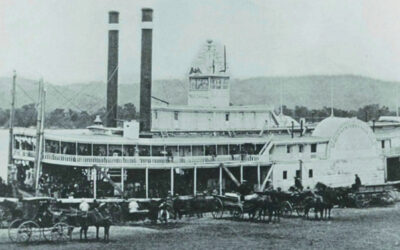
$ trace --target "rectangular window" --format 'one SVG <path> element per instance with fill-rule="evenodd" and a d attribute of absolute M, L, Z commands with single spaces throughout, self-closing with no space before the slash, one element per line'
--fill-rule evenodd
<path fill-rule="evenodd" d="M 381 147 L 384 148 L 385 148 L 385 141 L 383 139 L 381 142 Z"/>
<path fill-rule="evenodd" d="M 196 80 L 195 79 L 191 79 L 190 82 L 190 90 L 195 90 L 196 88 Z"/>
<path fill-rule="evenodd" d="M 158 119 L 158 112 L 156 110 L 154 114 L 155 114 L 155 119 Z"/>
<path fill-rule="evenodd" d="M 283 179 L 287 179 L 287 171 L 283 171 Z"/>
<path fill-rule="evenodd" d="M 226 113 L 225 116 L 225 121 L 229 121 L 229 113 Z"/>
<path fill-rule="evenodd" d="M 299 145 L 299 153 L 302 153 L 304 149 L 304 146 L 303 145 Z"/>
<path fill-rule="evenodd" d="M 216 89 L 221 89 L 221 79 L 217 79 L 215 80 L 216 82 Z"/>
<path fill-rule="evenodd" d="M 311 144 L 311 153 L 316 153 L 317 151 L 317 144 Z"/>
<path fill-rule="evenodd" d="M 292 146 L 288 145 L 286 147 L 286 152 L 289 153 L 291 152 L 291 147 Z"/>
<path fill-rule="evenodd" d="M 224 79 L 222 80 L 223 84 L 223 89 L 227 89 L 228 87 L 228 80 L 226 79 Z"/>
<path fill-rule="evenodd" d="M 177 120 L 178 120 L 178 114 L 179 114 L 176 110 L 174 113 L 174 119 Z"/>
<path fill-rule="evenodd" d="M 211 89 L 215 89 L 215 83 L 214 79 L 210 79 L 210 87 Z"/>
<path fill-rule="evenodd" d="M 309 178 L 312 178 L 313 176 L 313 170 L 311 169 L 309 169 L 308 174 Z"/>
<path fill-rule="evenodd" d="M 300 170 L 296 170 L 296 177 L 301 178 L 301 174 Z"/>

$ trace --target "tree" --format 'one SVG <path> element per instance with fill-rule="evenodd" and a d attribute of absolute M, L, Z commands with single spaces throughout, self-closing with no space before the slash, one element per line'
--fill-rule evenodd
<path fill-rule="evenodd" d="M 36 125 L 37 115 L 36 107 L 34 103 L 32 103 L 22 106 L 22 107 L 15 110 L 15 124 L 16 126 L 25 127 L 35 126 Z"/>

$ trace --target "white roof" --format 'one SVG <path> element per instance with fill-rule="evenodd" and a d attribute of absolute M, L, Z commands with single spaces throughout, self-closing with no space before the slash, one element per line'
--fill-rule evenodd
<path fill-rule="evenodd" d="M 328 117 L 320 122 L 316 127 L 312 134 L 314 136 L 321 137 L 325 137 L 329 138 L 333 136 L 342 124 L 349 121 L 351 119 L 350 118 L 330 117 Z"/>
<path fill-rule="evenodd" d="M 381 116 L 378 121 L 381 122 L 389 122 L 400 123 L 400 117 L 394 116 Z"/>
<path fill-rule="evenodd" d="M 175 111 L 196 112 L 268 112 L 273 110 L 274 109 L 270 106 L 264 105 L 259 105 L 237 106 L 215 107 L 194 106 L 182 105 L 164 105 L 162 106 L 154 106 L 153 105 L 152 110 L 157 111 L 168 111 L 172 112 Z"/>

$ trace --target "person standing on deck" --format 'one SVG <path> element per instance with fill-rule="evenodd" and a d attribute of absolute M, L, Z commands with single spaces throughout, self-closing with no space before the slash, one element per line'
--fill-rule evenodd
<path fill-rule="evenodd" d="M 357 191 L 358 191 L 361 186 L 362 185 L 361 180 L 357 174 L 355 174 L 355 182 L 352 186 L 353 189 Z"/>

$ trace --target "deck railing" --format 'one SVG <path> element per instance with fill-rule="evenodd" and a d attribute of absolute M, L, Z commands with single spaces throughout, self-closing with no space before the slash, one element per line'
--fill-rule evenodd
<path fill-rule="evenodd" d="M 145 165 L 151 164 L 152 165 L 163 164 L 184 163 L 213 163 L 236 162 L 244 161 L 247 162 L 255 162 L 259 160 L 259 155 L 242 155 L 238 154 L 232 155 L 203 156 L 175 156 L 171 157 L 163 156 L 88 156 L 72 155 L 49 153 L 43 153 L 43 160 L 54 161 L 66 163 L 72 163 L 88 165 L 96 164 L 103 165 L 103 164 L 122 165 L 130 164 Z M 35 151 L 18 150 L 14 150 L 14 157 L 17 158 L 35 157 Z"/>
<path fill-rule="evenodd" d="M 271 162 L 272 161 L 289 161 L 298 160 L 317 159 L 322 160 L 327 159 L 327 156 L 325 152 L 317 152 L 315 153 L 290 153 L 284 154 L 270 155 Z"/>

